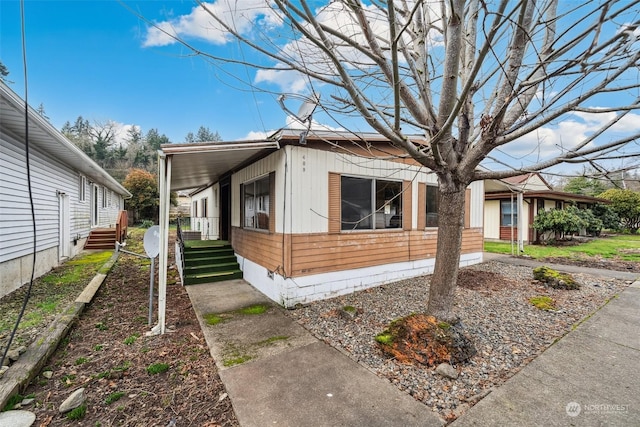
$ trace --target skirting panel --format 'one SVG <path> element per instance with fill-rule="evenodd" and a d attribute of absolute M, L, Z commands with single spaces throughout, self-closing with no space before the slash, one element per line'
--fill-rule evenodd
<path fill-rule="evenodd" d="M 262 266 L 249 260 L 237 255 L 243 273 L 244 279 L 271 299 L 284 307 L 290 308 L 296 305 L 338 296 L 396 281 L 433 273 L 435 259 L 430 259 L 398 263 L 305 276 L 286 278 L 276 273 L 272 273 Z M 483 259 L 483 252 L 461 254 L 460 267 L 481 263 Z"/>

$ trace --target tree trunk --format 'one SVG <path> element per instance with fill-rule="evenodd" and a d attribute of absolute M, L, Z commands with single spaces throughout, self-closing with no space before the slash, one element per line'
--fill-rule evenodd
<path fill-rule="evenodd" d="M 436 257 L 434 270 L 431 280 L 427 310 L 427 314 L 434 316 L 439 320 L 451 323 L 456 323 L 457 319 L 452 310 L 458 273 L 464 223 L 465 195 L 465 186 L 459 185 L 454 189 L 440 194 L 438 213 L 438 232 Z"/>

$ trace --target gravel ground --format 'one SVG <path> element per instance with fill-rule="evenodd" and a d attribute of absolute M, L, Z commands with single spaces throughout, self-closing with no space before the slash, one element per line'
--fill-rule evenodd
<path fill-rule="evenodd" d="M 400 281 L 353 294 L 313 303 L 288 313 L 321 340 L 344 352 L 350 357 L 422 402 L 448 421 L 455 419 L 495 387 L 501 384 L 571 329 L 578 322 L 599 308 L 610 298 L 628 286 L 629 282 L 614 279 L 576 274 L 574 278 L 583 285 L 580 290 L 554 290 L 533 281 L 531 268 L 515 266 L 497 262 L 489 262 L 462 269 L 455 301 L 455 313 L 459 316 L 468 336 L 473 340 L 478 352 L 467 364 L 455 366 L 460 376 L 454 380 L 437 375 L 433 367 L 404 365 L 388 358 L 380 351 L 374 339 L 393 320 L 424 310 L 428 291 L 429 276 Z M 529 303 L 529 298 L 545 294 L 555 300 L 556 311 L 542 311 Z M 357 308 L 357 316 L 349 316 L 343 309 L 346 305 Z"/>

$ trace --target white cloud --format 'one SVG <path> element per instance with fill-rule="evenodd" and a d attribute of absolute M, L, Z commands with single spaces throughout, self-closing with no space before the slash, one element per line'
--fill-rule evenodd
<path fill-rule="evenodd" d="M 568 119 L 564 120 L 553 126 L 545 126 L 534 131 L 503 147 L 502 151 L 517 159 L 528 160 L 528 163 L 562 155 L 573 149 L 615 118 L 618 113 L 612 112 L 592 113 L 576 112 Z M 628 113 L 601 136 L 588 144 L 586 148 L 593 147 L 601 141 L 608 141 L 625 134 L 640 132 L 640 115 L 633 113 Z"/>
<path fill-rule="evenodd" d="M 113 129 L 114 135 L 114 141 L 116 146 L 121 144 L 124 146 L 128 146 L 128 133 L 131 128 L 136 128 L 140 131 L 140 126 L 132 124 L 126 124 L 118 122 L 113 121 L 109 121 L 108 124 Z"/>
<path fill-rule="evenodd" d="M 244 0 L 240 1 L 224 0 L 217 1 L 195 6 L 190 13 L 176 18 L 154 23 L 153 27 L 149 28 L 143 43 L 143 47 L 162 46 L 176 43 L 175 38 L 192 38 L 201 39 L 217 45 L 228 43 L 231 39 L 229 34 L 223 27 L 212 15 L 216 17 L 225 24 L 233 28 L 241 34 L 246 34 L 252 30 L 257 21 L 261 26 L 272 27 L 278 25 L 279 20 L 269 1 L 259 0 Z"/>
<path fill-rule="evenodd" d="M 256 140 L 265 139 L 276 131 L 269 132 L 259 131 L 250 131 L 245 137 L 240 139 L 241 140 L 250 140 L 248 141 Z"/>

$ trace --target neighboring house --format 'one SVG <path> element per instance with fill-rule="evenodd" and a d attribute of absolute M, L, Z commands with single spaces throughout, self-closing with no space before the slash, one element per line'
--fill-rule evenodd
<path fill-rule="evenodd" d="M 393 154 L 404 154 L 379 135 L 329 132 L 311 132 L 302 139 L 300 132 L 284 131 L 272 140 L 203 144 L 174 144 L 162 146 L 160 177 L 167 182 L 161 195 L 161 213 L 169 190 L 200 187 L 192 194 L 192 228 L 212 227 L 206 237 L 230 240 L 246 280 L 273 300 L 287 307 L 297 304 L 347 293 L 405 278 L 432 273 L 434 265 L 438 230 L 436 175 L 409 158 L 394 158 Z M 461 260 L 462 266 L 482 262 L 484 182 L 475 182 L 468 187 Z"/>
<path fill-rule="evenodd" d="M 170 216 L 172 220 L 178 217 L 186 218 L 190 216 L 190 212 L 191 200 L 189 195 L 189 191 L 182 190 L 177 192 L 176 193 L 176 198 L 177 206 L 171 205 L 170 210 Z"/>
<path fill-rule="evenodd" d="M 198 189 L 190 193 L 191 208 L 190 209 L 190 230 L 200 232 L 201 238 L 207 240 L 216 240 L 220 238 L 220 219 L 219 196 L 220 185 L 218 183 Z"/>
<path fill-rule="evenodd" d="M 488 180 L 485 185 L 484 230 L 486 240 L 498 240 L 530 242 L 535 242 L 539 240 L 538 232 L 532 228 L 537 213 L 543 210 L 562 209 L 568 205 L 574 205 L 580 208 L 589 208 L 598 203 L 608 203 L 605 200 L 577 194 L 556 191 L 537 173 L 530 173 L 500 180 Z"/>
<path fill-rule="evenodd" d="M 28 129 L 31 185 L 36 222 L 36 278 L 79 252 L 92 229 L 115 226 L 120 211 L 124 209 L 124 198 L 131 197 L 128 191 L 124 188 L 33 109 L 28 107 Z M 25 132 L 25 103 L 20 97 L 0 81 L 0 199 L 0 297 L 18 288 L 30 280 L 33 257 L 33 229 L 27 175 Z"/>

